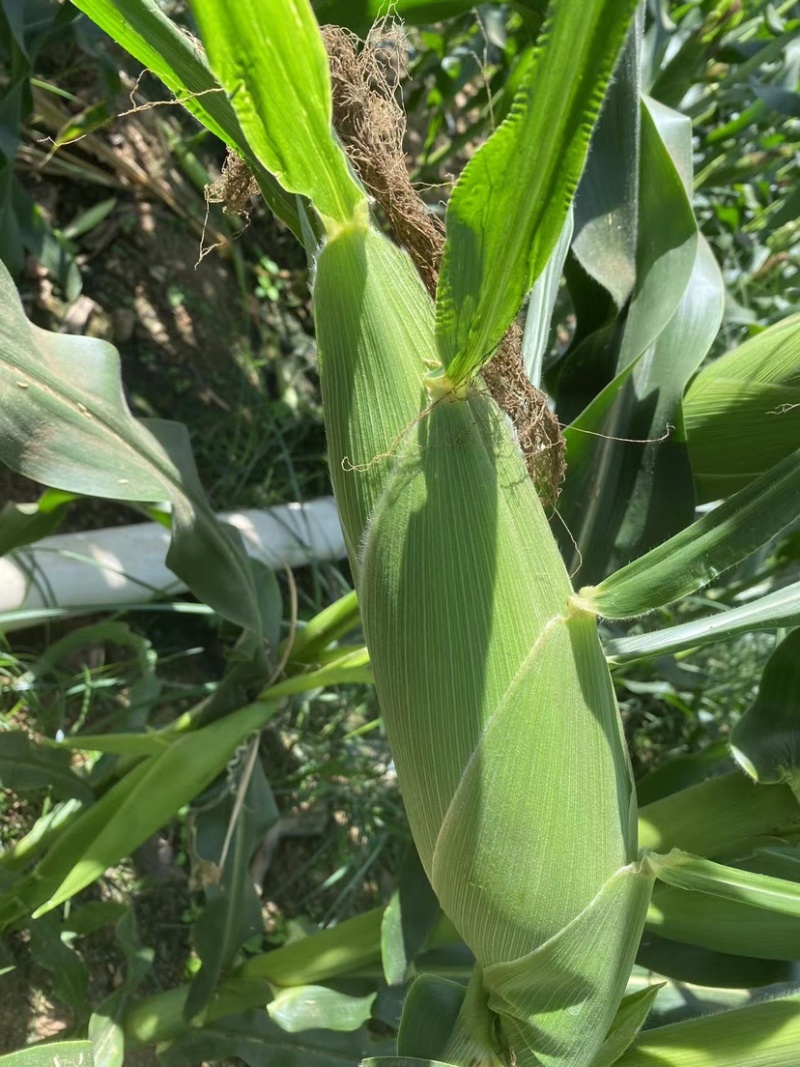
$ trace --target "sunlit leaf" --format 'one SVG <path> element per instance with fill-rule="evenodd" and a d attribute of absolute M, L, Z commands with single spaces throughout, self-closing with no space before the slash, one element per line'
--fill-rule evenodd
<path fill-rule="evenodd" d="M 166 562 L 200 598 L 228 618 L 258 633 L 261 626 L 250 567 L 237 533 L 217 521 L 200 486 L 185 426 L 154 419 L 147 425 L 131 416 L 121 388 L 119 354 L 111 345 L 98 339 L 51 333 L 28 323 L 9 273 L 0 264 L 0 459 L 14 470 L 40 482 L 68 492 L 132 501 L 173 502 L 173 538 Z"/>
<path fill-rule="evenodd" d="M 683 401 L 683 414 L 698 498 L 703 502 L 727 496 L 746 485 L 795 450 L 800 439 L 800 317 L 793 316 L 760 333 L 704 368 L 691 385 Z"/>
<path fill-rule="evenodd" d="M 309 0 L 273 0 L 268 9 L 257 0 L 238 0 L 233 5 L 212 0 L 191 0 L 212 67 L 227 91 L 254 155 L 279 181 L 284 190 L 308 196 L 322 216 L 342 224 L 351 221 L 358 208 L 364 214 L 367 196 L 352 174 L 344 152 L 332 133 L 331 91 L 326 52 Z"/>
<path fill-rule="evenodd" d="M 751 631 L 800 626 L 800 582 L 795 582 L 774 592 L 737 607 L 727 609 L 700 619 L 644 634 L 621 638 L 610 638 L 603 643 L 610 663 L 617 664 L 658 655 L 669 654 L 723 640 Z"/>
<path fill-rule="evenodd" d="M 586 0 L 579 6 L 558 0 L 551 5 L 546 43 L 528 69 L 509 116 L 469 161 L 449 199 L 446 219 L 447 237 L 437 293 L 437 344 L 446 373 L 453 384 L 467 381 L 491 356 L 553 252 L 585 161 L 589 138 L 635 6 L 627 0 Z"/>
<path fill-rule="evenodd" d="M 160 78 L 184 105 L 213 133 L 247 159 L 253 169 L 261 190 L 271 209 L 302 239 L 302 228 L 295 200 L 257 160 L 248 144 L 232 106 L 211 72 L 200 45 L 167 17 L 154 0 L 77 0 L 75 6 L 86 14 L 150 71 Z"/>
<path fill-rule="evenodd" d="M 678 534 L 608 577 L 599 586 L 581 589 L 581 600 L 602 616 L 613 618 L 629 618 L 671 603 L 700 589 L 775 537 L 794 522 L 800 512 L 800 448 L 738 493 Z"/>

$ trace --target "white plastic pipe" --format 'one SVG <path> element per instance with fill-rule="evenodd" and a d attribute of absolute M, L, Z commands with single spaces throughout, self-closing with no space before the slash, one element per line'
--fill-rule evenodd
<path fill-rule="evenodd" d="M 6 613 L 27 612 L 54 607 L 71 610 L 145 602 L 157 595 L 185 592 L 185 588 L 164 563 L 169 544 L 170 532 L 156 523 L 144 523 L 86 532 L 54 535 L 0 559 L 0 617 L 0 628 L 7 631 L 24 627 L 36 621 L 29 616 L 9 620 Z M 284 564 L 294 568 L 308 563 L 340 560 L 347 554 L 334 500 L 329 496 L 305 504 L 293 503 L 268 509 L 226 513 L 218 516 L 240 530 L 248 553 L 276 570 Z"/>

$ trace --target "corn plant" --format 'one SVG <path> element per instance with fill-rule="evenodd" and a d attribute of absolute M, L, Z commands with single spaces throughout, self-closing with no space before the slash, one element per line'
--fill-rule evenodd
<path fill-rule="evenodd" d="M 639 811 L 610 668 L 751 630 L 790 628 L 800 620 L 800 582 L 681 626 L 620 635 L 618 624 L 691 596 L 792 525 L 800 503 L 797 389 L 800 325 L 787 319 L 698 373 L 722 319 L 722 279 L 691 212 L 691 130 L 685 118 L 641 94 L 642 14 L 633 0 L 559 0 L 532 6 L 538 39 L 507 117 L 468 162 L 447 204 L 443 247 L 402 247 L 376 224 L 372 188 L 332 127 L 332 89 L 324 40 L 308 0 L 192 0 L 205 51 L 176 29 L 150 0 L 75 0 L 82 9 L 151 69 L 250 166 L 271 209 L 297 233 L 309 256 L 331 472 L 357 593 L 327 610 L 285 652 L 281 681 L 268 657 L 272 596 L 269 577 L 248 567 L 236 538 L 211 517 L 180 431 L 170 424 L 133 421 L 122 400 L 113 353 L 100 343 L 54 337 L 27 324 L 7 280 L 1 292 L 3 460 L 55 488 L 146 502 L 170 497 L 173 507 L 171 565 L 201 599 L 242 629 L 239 665 L 218 698 L 157 733 L 77 737 L 73 745 L 120 757 L 86 804 L 16 851 L 23 873 L 0 899 L 0 919 L 9 926 L 52 910 L 85 887 L 211 782 L 288 694 L 353 678 L 373 677 L 419 860 L 387 907 L 274 952 L 242 958 L 242 937 L 222 894 L 202 937 L 202 970 L 192 984 L 126 1008 L 114 1022 L 131 1040 L 171 1041 L 167 1063 L 228 1053 L 232 1049 L 250 1062 L 484 1067 L 791 1066 L 800 1046 L 800 1002 L 795 994 L 714 1017 L 642 1030 L 660 987 L 630 988 L 631 972 L 651 933 L 661 935 L 663 974 L 681 976 L 714 954 L 749 961 L 796 960 L 800 951 L 794 635 L 776 647 L 755 704 L 732 738 L 735 757 L 758 786 L 737 770 L 665 792 Z M 528 301 L 520 352 L 533 424 L 513 427 L 495 400 L 490 362 L 515 348 L 517 316 Z M 378 962 L 387 986 L 408 988 L 395 1042 L 371 1041 L 363 1028 L 376 1002 L 358 983 Z M 579 332 L 558 361 L 546 359 L 548 326 L 568 249 L 567 271 Z M 423 965 L 425 952 L 460 941 L 470 950 L 470 973 L 456 982 Z M 559 503 L 553 508 L 559 444 L 536 388 L 546 383 L 566 430 L 567 468 Z M 360 613 L 367 647 L 333 651 Z M 76 359 L 88 360 L 97 386 L 89 397 L 73 381 Z M 304 1030 L 339 1031 L 309 1053 Z M 694 521 L 695 500 L 723 501 Z"/>

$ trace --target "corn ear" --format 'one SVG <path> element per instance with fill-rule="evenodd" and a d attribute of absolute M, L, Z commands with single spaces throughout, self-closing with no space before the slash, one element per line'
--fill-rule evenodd
<path fill-rule="evenodd" d="M 474 384 L 451 389 L 436 359 L 431 302 L 407 257 L 376 231 L 354 225 L 332 236 L 317 259 L 315 309 L 332 477 L 354 571 L 376 686 L 417 849 L 441 905 L 478 959 L 478 988 L 520 1064 L 591 1064 L 619 1005 L 644 919 L 652 876 L 637 866 L 636 814 L 629 768 L 613 691 L 592 616 L 572 606 L 570 581 L 519 453 L 494 402 Z M 593 947 L 570 971 L 557 946 L 584 922 L 581 939 Z M 569 986 L 558 1005 L 532 975 L 544 965 Z M 498 1049 L 483 1048 L 476 1062 L 492 1063 Z"/>
<path fill-rule="evenodd" d="M 391 469 L 401 436 L 422 410 L 425 400 L 423 377 L 436 360 L 433 307 L 408 256 L 371 228 L 356 224 L 343 229 L 325 245 L 317 260 L 314 293 L 315 315 L 331 474 L 349 556 L 357 575 L 361 538 Z"/>

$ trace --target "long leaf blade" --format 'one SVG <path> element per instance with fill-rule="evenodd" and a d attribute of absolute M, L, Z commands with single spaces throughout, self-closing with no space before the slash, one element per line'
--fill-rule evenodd
<path fill-rule="evenodd" d="M 781 460 L 796 448 L 800 435 L 800 316 L 792 316 L 767 329 L 704 368 L 691 385 L 683 401 L 683 414 L 698 498 L 702 501 L 714 500 L 736 491 Z"/>
<path fill-rule="evenodd" d="M 342 224 L 352 219 L 357 209 L 366 210 L 366 196 L 349 168 L 344 152 L 332 134 L 332 103 L 326 52 L 309 0 L 273 0 L 268 5 L 258 0 L 239 0 L 231 4 L 210 0 L 191 0 L 213 68 L 226 89 L 253 152 L 287 191 L 309 196 L 322 216 Z"/>
<path fill-rule="evenodd" d="M 75 6 L 81 10 L 150 71 L 160 78 L 184 105 L 212 132 L 246 159 L 253 169 L 261 190 L 271 209 L 302 239 L 302 228 L 295 198 L 281 187 L 275 178 L 256 161 L 229 101 L 211 72 L 201 50 L 196 43 L 166 16 L 154 0 L 76 0 Z"/>
<path fill-rule="evenodd" d="M 800 582 L 796 582 L 752 602 L 686 623 L 644 634 L 605 640 L 604 646 L 609 662 L 614 665 L 657 655 L 673 654 L 680 651 L 731 638 L 747 632 L 800 625 Z"/>
<path fill-rule="evenodd" d="M 218 522 L 199 483 L 186 430 L 182 425 L 155 419 L 148 425 L 132 417 L 122 390 L 119 355 L 112 345 L 98 339 L 55 334 L 28 323 L 10 275 L 0 263 L 0 459 L 12 469 L 46 485 L 71 492 L 122 500 L 155 502 L 170 500 L 173 506 L 173 537 L 167 564 L 214 609 L 244 627 L 259 633 L 261 624 L 251 569 L 236 532 Z"/>
<path fill-rule="evenodd" d="M 631 0 L 586 0 L 580 5 L 554 0 L 543 44 L 523 82 L 508 118 L 469 162 L 453 192 L 447 208 L 447 237 L 437 295 L 437 344 L 447 375 L 454 384 L 466 382 L 491 356 L 549 258 L 558 239 L 585 160 L 589 139 L 635 6 Z"/>
<path fill-rule="evenodd" d="M 607 618 L 630 618 L 656 609 L 689 595 L 711 582 L 727 569 L 738 563 L 794 522 L 800 512 L 800 448 L 783 461 L 689 527 L 607 578 L 596 587 L 585 587 L 579 595 L 586 606 Z"/>

